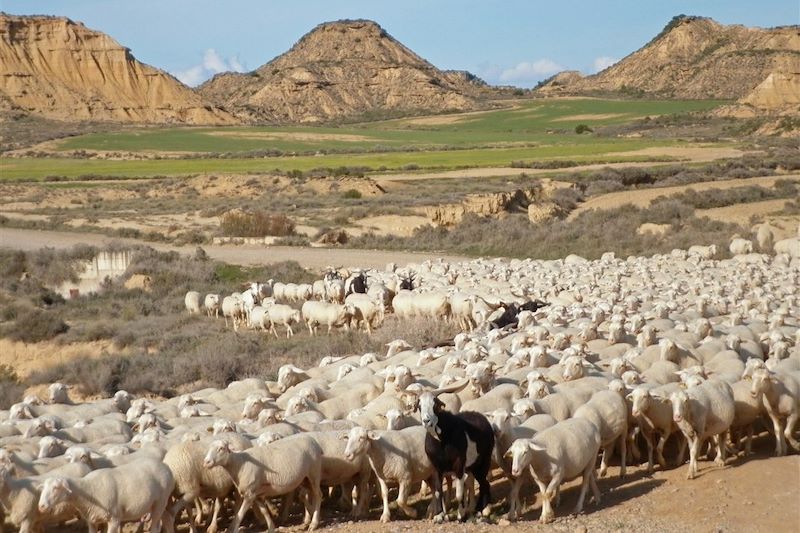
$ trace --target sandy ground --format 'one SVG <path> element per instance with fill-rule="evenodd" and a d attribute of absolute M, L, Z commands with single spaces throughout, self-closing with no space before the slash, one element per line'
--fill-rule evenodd
<path fill-rule="evenodd" d="M 698 192 L 717 189 L 727 189 L 746 186 L 753 186 L 772 187 L 777 180 L 800 180 L 800 175 L 794 174 L 786 175 L 740 179 L 698 183 L 689 185 L 622 191 L 596 196 L 583 203 L 570 214 L 569 218 L 573 219 L 581 213 L 591 209 L 610 209 L 619 207 L 626 204 L 632 204 L 639 207 L 647 207 L 651 201 L 661 196 L 666 196 L 692 189 Z M 742 206 L 732 206 L 732 209 L 738 209 Z"/>
<path fill-rule="evenodd" d="M 552 174 L 554 169 L 534 169 L 503 167 L 485 167 L 479 168 L 436 172 L 414 173 L 399 173 L 372 175 L 371 178 L 378 183 L 390 181 L 408 181 L 434 179 L 453 179 L 499 177 L 508 176 Z M 735 148 L 717 147 L 695 147 L 657 147 L 625 152 L 617 152 L 607 155 L 613 157 L 647 156 L 652 157 L 671 157 L 690 162 L 707 162 L 720 159 L 741 157 L 745 153 Z M 635 168 L 674 164 L 673 162 L 621 162 L 617 163 L 583 165 L 567 168 L 563 172 L 576 172 L 609 168 Z"/>
<path fill-rule="evenodd" d="M 786 199 L 776 199 L 722 207 L 695 211 L 698 216 L 704 216 L 716 220 L 744 224 L 748 223 L 751 217 L 755 216 L 770 219 L 780 220 L 784 219 L 788 220 L 793 217 L 769 216 L 775 213 L 781 211 L 784 207 L 788 200 Z"/>
<path fill-rule="evenodd" d="M 345 228 L 349 233 L 355 235 L 370 231 L 378 235 L 388 235 L 411 236 L 416 228 L 432 223 L 428 217 L 411 215 L 407 216 L 388 215 L 363 218 L 355 222 L 355 227 L 351 227 Z"/>
<path fill-rule="evenodd" d="M 290 260 L 296 261 L 304 267 L 311 269 L 320 270 L 331 264 L 383 269 L 389 261 L 401 264 L 420 262 L 431 259 L 442 258 L 448 261 L 459 261 L 467 258 L 457 256 L 420 253 L 332 248 L 319 248 L 279 246 L 269 247 L 254 245 L 204 245 L 203 248 L 211 258 L 229 263 L 243 265 L 259 265 Z M 0 246 L 25 250 L 35 250 L 43 247 L 68 248 L 81 243 L 102 247 L 114 242 L 133 245 L 137 244 L 146 245 L 162 251 L 173 250 L 188 254 L 194 252 L 195 246 L 176 246 L 160 243 L 154 243 L 132 239 L 119 239 L 97 234 L 0 228 Z"/>
<path fill-rule="evenodd" d="M 0 365 L 6 364 L 13 367 L 20 377 L 24 378 L 34 371 L 76 359 L 90 357 L 98 357 L 106 353 L 114 352 L 113 343 L 109 340 L 90 342 L 73 343 L 68 345 L 61 345 L 51 342 L 45 342 L 29 344 L 14 341 L 4 338 L 0 338 Z"/>

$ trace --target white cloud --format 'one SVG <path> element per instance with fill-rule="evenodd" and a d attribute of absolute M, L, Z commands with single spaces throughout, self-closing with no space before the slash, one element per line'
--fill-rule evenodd
<path fill-rule="evenodd" d="M 514 83 L 529 84 L 540 80 L 551 75 L 564 70 L 564 67 L 549 59 L 544 58 L 531 62 L 521 62 L 513 67 L 502 70 L 499 76 L 500 81 L 506 83 Z"/>
<path fill-rule="evenodd" d="M 603 70 L 613 65 L 618 62 L 618 59 L 607 56 L 602 56 L 597 58 L 593 61 L 594 72 L 598 72 Z"/>
<path fill-rule="evenodd" d="M 242 72 L 246 70 L 246 66 L 235 56 L 225 59 L 214 49 L 208 49 L 203 53 L 203 58 L 201 63 L 183 70 L 172 71 L 172 74 L 182 82 L 189 86 L 196 86 L 218 73 L 229 71 Z"/>

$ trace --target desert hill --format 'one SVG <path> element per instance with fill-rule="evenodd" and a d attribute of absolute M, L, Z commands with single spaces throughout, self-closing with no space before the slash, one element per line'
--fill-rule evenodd
<path fill-rule="evenodd" d="M 643 47 L 612 66 L 594 75 L 571 80 L 563 90 L 573 94 L 608 93 L 612 92 L 639 93 L 668 98 L 703 98 L 738 99 L 747 95 L 773 72 L 795 72 L 800 61 L 800 26 L 790 26 L 767 29 L 745 27 L 740 25 L 722 25 L 709 18 L 680 15 L 672 19 L 662 32 Z"/>
<path fill-rule="evenodd" d="M 489 90 L 482 81 L 468 73 L 456 71 L 441 71 L 396 40 L 375 22 L 364 20 L 348 20 L 321 24 L 300 39 L 291 49 L 252 72 L 219 74 L 199 87 L 197 92 L 205 98 L 248 120 L 276 122 L 319 122 L 344 117 L 360 116 L 378 113 L 430 113 L 476 109 L 481 106 L 481 93 Z"/>
<path fill-rule="evenodd" d="M 237 122 L 231 115 L 206 103 L 199 95 L 165 72 L 137 61 L 129 50 L 104 33 L 92 30 L 67 18 L 44 16 L 16 16 L 0 13 L 0 100 L 17 109 L 54 119 L 73 121 L 77 120 L 164 123 L 207 124 L 227 124 Z"/>

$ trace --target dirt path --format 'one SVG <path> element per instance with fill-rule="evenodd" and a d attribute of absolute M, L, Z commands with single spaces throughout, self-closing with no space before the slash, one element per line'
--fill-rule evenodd
<path fill-rule="evenodd" d="M 330 248 L 293 247 L 279 246 L 269 247 L 253 245 L 202 245 L 203 248 L 211 258 L 229 263 L 243 265 L 258 265 L 290 260 L 296 261 L 303 267 L 319 270 L 328 265 L 346 266 L 356 266 L 383 269 L 389 261 L 401 265 L 435 259 L 440 257 L 448 261 L 462 261 L 465 257 L 420 253 Z M 133 245 L 145 245 L 161 251 L 173 250 L 187 254 L 194 252 L 196 246 L 180 246 L 129 239 L 114 238 L 100 234 L 4 228 L 0 228 L 0 247 L 28 250 L 35 250 L 43 247 L 68 248 L 80 243 L 101 247 L 114 242 Z"/>
<path fill-rule="evenodd" d="M 534 169 L 503 167 L 487 167 L 438 172 L 385 174 L 369 175 L 375 182 L 410 181 L 438 179 L 481 178 L 509 176 L 549 174 L 559 170 L 549 169 Z M 606 154 L 610 157 L 672 157 L 689 162 L 708 162 L 720 159 L 741 157 L 745 153 L 735 148 L 717 147 L 656 147 L 632 151 Z M 575 172 L 597 170 L 604 168 L 638 168 L 674 164 L 675 162 L 621 162 L 617 163 L 581 165 L 560 170 L 564 172 Z"/>
<path fill-rule="evenodd" d="M 771 176 L 698 183 L 696 184 L 622 191 L 596 196 L 583 203 L 569 215 L 568 219 L 573 219 L 583 212 L 592 209 L 612 209 L 627 204 L 632 204 L 638 207 L 647 207 L 656 198 L 686 191 L 692 189 L 698 192 L 716 189 L 727 189 L 746 186 L 753 186 L 772 187 L 777 180 L 800 180 L 800 174 L 789 175 Z"/>

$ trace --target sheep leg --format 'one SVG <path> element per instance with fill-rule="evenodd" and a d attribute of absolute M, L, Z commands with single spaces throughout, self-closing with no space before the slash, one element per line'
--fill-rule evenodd
<path fill-rule="evenodd" d="M 580 494 L 579 495 L 574 512 L 575 515 L 579 515 L 582 511 L 586 494 L 587 494 L 593 473 L 594 469 L 594 461 L 593 459 L 583 472 L 583 477 Z M 605 456 L 605 449 L 604 454 Z"/>
<path fill-rule="evenodd" d="M 237 533 L 240 525 L 249 509 L 253 504 L 255 497 L 247 495 L 243 497 L 240 507 L 235 516 L 228 529 L 228 533 Z"/>
<path fill-rule="evenodd" d="M 417 513 L 415 509 L 407 503 L 408 496 L 409 490 L 409 481 L 401 481 L 399 484 L 397 502 L 398 506 L 409 518 L 416 519 L 417 517 Z"/>
<path fill-rule="evenodd" d="M 606 475 L 608 466 L 608 462 L 610 455 L 610 447 L 608 446 L 603 448 L 603 450 L 599 472 L 600 477 L 604 477 Z"/>
<path fill-rule="evenodd" d="M 654 470 L 654 466 L 653 451 L 654 453 L 653 435 L 648 432 L 643 432 L 644 437 L 646 442 L 648 453 L 648 466 L 647 470 L 649 474 L 652 474 Z"/>
<path fill-rule="evenodd" d="M 281 509 L 281 513 L 279 517 L 279 522 L 284 523 L 288 520 L 290 511 L 293 505 L 295 492 L 293 491 L 285 495 L 283 499 Z"/>
<path fill-rule="evenodd" d="M 770 411 L 768 411 L 770 418 L 773 423 L 774 428 L 774 432 L 776 440 L 776 456 L 781 456 L 785 455 L 786 451 L 786 444 L 784 440 L 783 427 L 780 418 L 776 415 Z"/>
<path fill-rule="evenodd" d="M 380 519 L 381 523 L 388 523 L 391 518 L 389 508 L 389 491 L 388 486 L 385 480 L 379 477 L 378 476 L 378 481 L 380 485 L 381 493 L 383 504 L 383 512 Z"/>
<path fill-rule="evenodd" d="M 548 487 L 545 483 L 534 478 L 539 488 L 539 491 L 542 496 L 542 506 L 540 518 L 540 523 L 546 523 L 553 520 L 553 513 L 551 505 L 551 499 L 553 495 L 552 491 L 549 491 Z"/>
<path fill-rule="evenodd" d="M 310 514 L 310 522 L 308 526 L 308 531 L 312 531 L 317 528 L 319 524 L 322 496 L 319 479 L 319 475 L 317 475 L 315 479 L 307 479 L 310 486 L 310 501 L 306 503 L 309 504 L 305 511 Z"/>
<path fill-rule="evenodd" d="M 107 527 L 107 533 L 120 533 L 121 529 L 121 525 L 119 521 L 120 520 L 114 519 L 113 518 L 108 522 Z"/>
<path fill-rule="evenodd" d="M 696 477 L 698 469 L 697 464 L 697 456 L 699 452 L 702 440 L 696 435 L 691 438 L 689 443 L 690 461 L 688 474 L 686 479 L 693 479 Z"/>
<path fill-rule="evenodd" d="M 275 524 L 271 514 L 267 506 L 260 500 L 256 500 L 255 504 L 260 513 L 265 519 L 267 523 L 268 532 L 270 533 L 274 532 L 275 528 Z"/>
<path fill-rule="evenodd" d="M 592 475 L 590 479 L 590 484 L 592 491 L 595 504 L 599 505 L 601 501 L 601 494 L 597 482 L 597 478 L 593 470 Z"/>
<path fill-rule="evenodd" d="M 507 498 L 509 507 L 506 519 L 512 522 L 516 521 L 517 515 L 517 510 L 520 505 L 519 498 L 519 493 L 522 481 L 522 476 L 520 476 L 512 479 L 511 487 Z"/>
<path fill-rule="evenodd" d="M 800 443 L 795 439 L 793 435 L 794 429 L 797 423 L 800 416 L 800 414 L 796 411 L 791 414 L 787 418 L 785 427 L 784 431 L 784 435 L 790 446 L 796 451 L 800 451 Z"/>
<path fill-rule="evenodd" d="M 747 429 L 747 436 L 745 442 L 745 458 L 752 454 L 751 453 L 752 442 L 754 429 L 753 428 L 753 424 L 750 424 Z"/>
<path fill-rule="evenodd" d="M 290 324 L 288 324 L 286 325 L 287 329 L 287 338 L 293 337 L 294 335 L 293 329 L 292 328 Z"/>
<path fill-rule="evenodd" d="M 217 529 L 217 522 L 219 513 L 221 509 L 222 504 L 222 500 L 219 498 L 215 498 L 212 516 L 211 521 L 207 529 L 207 533 L 216 533 Z M 269 513 L 263 513 L 266 515 Z"/>
<path fill-rule="evenodd" d="M 715 464 L 718 466 L 725 466 L 726 452 L 726 446 L 727 436 L 728 432 L 724 432 L 714 437 L 716 447 L 716 451 Z"/>

